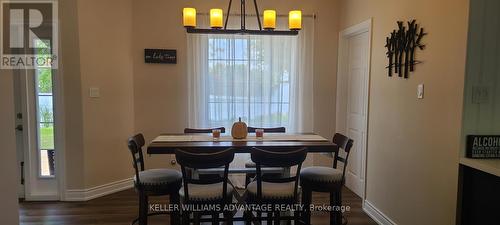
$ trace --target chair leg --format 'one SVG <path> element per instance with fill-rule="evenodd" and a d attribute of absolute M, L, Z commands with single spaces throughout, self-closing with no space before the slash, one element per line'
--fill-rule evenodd
<path fill-rule="evenodd" d="M 331 192 L 330 195 L 330 205 L 332 208 L 332 210 L 330 212 L 330 223 L 331 225 L 335 225 L 337 224 L 335 219 L 336 219 L 335 213 L 336 214 L 335 210 L 336 202 L 336 194 L 335 192 Z"/>
<path fill-rule="evenodd" d="M 274 220 L 276 225 L 280 225 L 281 221 L 281 218 L 280 211 L 275 211 L 274 214 Z"/>
<path fill-rule="evenodd" d="M 227 211 L 223 213 L 227 225 L 232 225 L 233 223 L 233 212 L 229 212 Z"/>
<path fill-rule="evenodd" d="M 267 211 L 267 218 L 268 216 L 267 221 L 267 225 L 271 225 L 273 222 L 273 211 Z"/>
<path fill-rule="evenodd" d="M 211 216 L 212 218 L 212 223 L 213 225 L 217 225 L 219 224 L 218 219 L 219 221 L 219 213 L 217 212 L 213 212 Z"/>
<path fill-rule="evenodd" d="M 182 221 L 181 221 L 183 225 L 189 225 L 190 223 L 190 212 L 188 211 L 182 211 Z"/>
<path fill-rule="evenodd" d="M 180 223 L 180 214 L 179 216 L 180 206 L 180 197 L 178 192 L 177 192 L 170 195 L 170 204 L 176 205 L 179 207 L 177 210 L 174 206 L 174 210 L 171 212 L 170 217 L 170 224 L 175 225 L 179 225 Z"/>
<path fill-rule="evenodd" d="M 338 210 L 335 211 L 336 216 L 335 217 L 336 224 L 341 225 L 342 223 L 342 210 L 341 212 L 342 200 L 341 192 L 340 190 L 336 192 L 336 205 Z"/>
<path fill-rule="evenodd" d="M 194 222 L 195 225 L 199 225 L 201 224 L 200 220 L 202 216 L 201 214 L 197 212 L 193 212 L 193 216 Z"/>
<path fill-rule="evenodd" d="M 139 195 L 139 225 L 147 225 L 148 221 L 148 198 L 144 192 L 140 192 Z"/>
<path fill-rule="evenodd" d="M 310 208 L 309 207 L 312 201 L 312 191 L 308 189 L 303 187 L 302 190 L 302 204 L 304 205 L 304 209 L 302 213 L 302 219 L 305 224 L 310 224 L 311 216 Z"/>

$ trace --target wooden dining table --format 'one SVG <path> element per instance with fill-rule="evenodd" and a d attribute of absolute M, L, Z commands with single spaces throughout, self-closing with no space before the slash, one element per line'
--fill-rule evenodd
<path fill-rule="evenodd" d="M 225 148 L 233 148 L 236 153 L 251 153 L 254 147 L 268 150 L 285 151 L 290 149 L 305 148 L 311 153 L 338 153 L 338 146 L 331 141 L 321 136 L 314 134 L 265 134 L 263 138 L 256 138 L 255 134 L 251 134 L 245 139 L 234 139 L 230 136 L 224 135 L 217 139 L 214 139 L 211 134 L 162 134 L 157 137 L 147 146 L 147 154 L 175 154 L 175 149 L 187 149 L 198 150 L 201 152 L 219 150 Z"/>
<path fill-rule="evenodd" d="M 147 147 L 147 153 L 152 155 L 159 154 L 175 154 L 176 149 L 185 149 L 196 150 L 200 152 L 211 152 L 229 148 L 233 148 L 235 153 L 251 153 L 253 148 L 258 148 L 275 151 L 286 151 L 291 149 L 306 148 L 309 153 L 327 153 L 338 154 L 338 146 L 328 139 L 315 134 L 298 134 L 274 133 L 272 134 L 264 134 L 264 137 L 258 139 L 254 134 L 250 134 L 244 139 L 234 139 L 230 136 L 226 135 L 222 135 L 216 139 L 212 137 L 212 134 L 162 134 L 155 138 Z M 231 168 L 230 173 L 255 173 L 255 168 Z M 290 174 L 290 168 L 263 168 L 263 172 L 267 169 L 271 171 L 284 169 L 279 173 Z M 237 191 L 234 196 L 239 204 L 245 201 L 246 191 L 241 196 Z M 204 174 L 220 174 L 220 168 L 204 169 Z M 245 221 L 245 217 L 234 217 L 233 221 Z M 285 221 L 280 224 L 286 224 Z M 289 216 L 287 213 L 284 214 Z"/>

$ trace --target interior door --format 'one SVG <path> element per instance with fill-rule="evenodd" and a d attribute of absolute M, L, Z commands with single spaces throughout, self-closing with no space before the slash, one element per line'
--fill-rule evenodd
<path fill-rule="evenodd" d="M 346 175 L 346 186 L 360 196 L 364 196 L 365 171 L 367 130 L 368 94 L 369 72 L 368 68 L 369 58 L 369 32 L 362 32 L 346 38 L 344 56 L 339 57 L 345 57 L 344 65 L 345 69 L 342 75 L 344 80 L 343 90 L 345 94 L 344 96 L 346 100 L 343 109 L 342 107 L 345 124 L 344 132 L 355 141 L 349 157 Z"/>

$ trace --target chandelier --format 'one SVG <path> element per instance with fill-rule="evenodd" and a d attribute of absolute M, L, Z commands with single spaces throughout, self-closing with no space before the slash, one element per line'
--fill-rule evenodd
<path fill-rule="evenodd" d="M 246 29 L 246 4 L 245 0 L 241 0 L 240 14 L 241 28 L 239 29 L 228 29 L 227 27 L 233 0 L 230 0 L 226 15 L 225 22 L 223 19 L 224 15 L 222 9 L 210 9 L 210 29 L 206 28 L 196 28 L 196 18 L 197 14 L 195 8 L 183 8 L 183 24 L 186 29 L 187 33 L 221 34 L 239 34 L 262 35 L 297 35 L 302 26 L 302 12 L 299 10 L 294 10 L 289 12 L 289 30 L 275 30 L 276 26 L 276 10 L 264 10 L 263 15 L 263 22 L 262 24 L 257 3 L 257 0 L 253 0 L 259 30 Z"/>

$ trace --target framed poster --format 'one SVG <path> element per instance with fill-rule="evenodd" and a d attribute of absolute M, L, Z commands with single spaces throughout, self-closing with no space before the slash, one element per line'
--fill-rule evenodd
<path fill-rule="evenodd" d="M 466 157 L 471 158 L 500 158 L 500 135 L 468 135 L 466 142 Z"/>
<path fill-rule="evenodd" d="M 177 57 L 176 50 L 160 49 L 145 49 L 144 51 L 145 63 L 166 64 L 176 64 L 177 62 Z"/>

